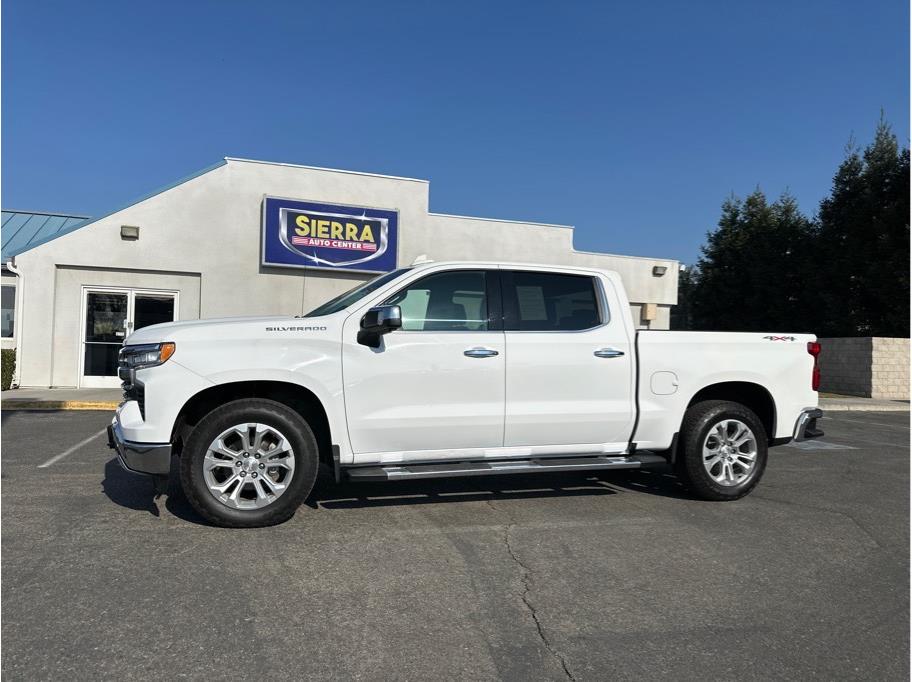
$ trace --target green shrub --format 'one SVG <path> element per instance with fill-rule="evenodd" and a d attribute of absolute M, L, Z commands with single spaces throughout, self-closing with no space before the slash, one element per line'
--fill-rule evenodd
<path fill-rule="evenodd" d="M 10 388 L 15 368 L 16 358 L 15 349 L 3 349 L 0 353 L 0 388 L 5 391 Z"/>

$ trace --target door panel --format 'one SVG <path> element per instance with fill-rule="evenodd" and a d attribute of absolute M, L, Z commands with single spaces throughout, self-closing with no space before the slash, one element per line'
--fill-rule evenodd
<path fill-rule="evenodd" d="M 354 324 L 346 323 L 346 340 L 343 352 L 345 402 L 353 453 L 427 451 L 453 449 L 500 447 L 503 441 L 504 379 L 504 341 L 502 332 L 413 333 L 398 331 L 385 335 L 381 349 L 375 350 L 356 343 L 357 319 Z M 463 352 L 477 347 L 498 351 L 497 356 L 480 358 L 467 357 Z"/>
<path fill-rule="evenodd" d="M 99 289 L 95 290 L 85 290 L 84 323 L 81 387 L 117 387 L 121 384 L 117 374 L 118 354 L 126 336 L 135 329 L 176 319 L 176 293 L 132 290 Z"/>
<path fill-rule="evenodd" d="M 117 378 L 117 363 L 118 353 L 125 336 L 129 310 L 129 292 L 89 291 L 85 295 L 85 330 L 83 356 L 83 386 L 102 387 L 108 386 L 115 387 L 119 385 Z"/>
<path fill-rule="evenodd" d="M 633 350 L 621 319 L 611 320 L 608 301 L 617 299 L 600 281 L 589 277 L 536 272 L 505 272 L 503 281 L 507 355 L 506 380 L 505 446 L 602 445 L 604 451 L 618 451 L 626 445 L 633 423 Z"/>
<path fill-rule="evenodd" d="M 343 374 L 347 422 L 355 461 L 372 461 L 365 453 L 422 453 L 422 459 L 451 456 L 447 450 L 500 447 L 503 442 L 505 345 L 503 332 L 499 330 L 500 309 L 492 303 L 488 290 L 491 276 L 482 271 L 454 271 L 432 274 L 404 287 L 385 302 L 402 308 L 403 328 L 383 336 L 380 348 L 374 349 L 356 343 L 361 314 L 352 316 L 345 322 L 343 334 Z"/>

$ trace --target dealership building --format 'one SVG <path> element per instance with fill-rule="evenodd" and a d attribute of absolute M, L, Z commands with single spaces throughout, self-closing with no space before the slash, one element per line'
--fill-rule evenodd
<path fill-rule="evenodd" d="M 117 387 L 116 352 L 129 331 L 151 324 L 174 320 L 253 315 L 300 315 L 366 279 L 421 259 L 543 263 L 596 267 L 618 271 L 627 289 L 633 320 L 639 328 L 668 329 L 670 308 L 677 302 L 678 261 L 668 259 L 623 256 L 578 251 L 573 248 L 573 229 L 566 226 L 440 214 L 429 211 L 429 181 L 423 180 L 232 158 L 226 160 L 101 217 L 4 210 L 2 216 L 2 347 L 18 349 L 14 384 L 24 387 Z"/>

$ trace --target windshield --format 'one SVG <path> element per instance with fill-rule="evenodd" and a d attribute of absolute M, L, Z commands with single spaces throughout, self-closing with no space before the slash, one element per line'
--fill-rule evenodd
<path fill-rule="evenodd" d="M 303 317 L 317 317 L 332 314 L 348 307 L 409 270 L 411 268 L 401 268 L 376 277 L 322 304 L 308 313 Z"/>

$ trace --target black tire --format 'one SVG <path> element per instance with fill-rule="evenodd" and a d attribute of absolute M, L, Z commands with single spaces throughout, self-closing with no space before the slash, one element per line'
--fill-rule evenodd
<path fill-rule="evenodd" d="M 310 493 L 317 477 L 319 460 L 317 443 L 312 431 L 304 418 L 284 404 L 265 399 L 242 399 L 222 405 L 205 416 L 192 430 L 180 457 L 180 481 L 185 495 L 196 511 L 208 521 L 219 526 L 236 528 L 269 526 L 281 523 L 292 517 L 297 509 Z M 287 489 L 271 503 L 259 509 L 236 509 L 220 502 L 207 486 L 203 471 L 204 459 L 210 444 L 219 434 L 235 425 L 247 422 L 261 423 L 278 430 L 288 441 L 292 447 L 294 459 L 294 472 Z"/>
<path fill-rule="evenodd" d="M 738 403 L 719 400 L 709 400 L 695 404 L 688 409 L 683 419 L 675 470 L 682 482 L 694 495 L 705 500 L 720 501 L 736 500 L 748 494 L 760 480 L 767 464 L 768 437 L 761 421 L 752 410 Z M 703 447 L 712 430 L 723 420 L 739 420 L 753 432 L 757 450 L 753 466 L 744 480 L 736 484 L 722 485 L 713 478 L 704 466 Z"/>

